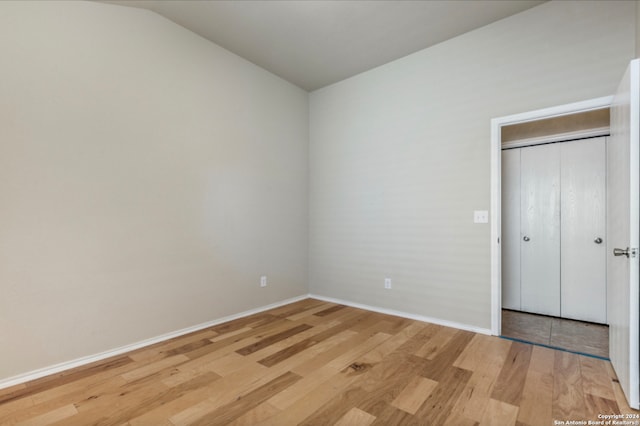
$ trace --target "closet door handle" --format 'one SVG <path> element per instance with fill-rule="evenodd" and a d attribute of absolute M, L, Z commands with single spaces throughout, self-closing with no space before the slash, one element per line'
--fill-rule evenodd
<path fill-rule="evenodd" d="M 602 238 L 598 237 L 594 239 L 594 243 L 599 244 L 601 244 L 603 242 Z"/>
<path fill-rule="evenodd" d="M 528 236 L 524 236 L 523 239 L 526 243 L 527 242 L 531 240 L 530 239 Z"/>

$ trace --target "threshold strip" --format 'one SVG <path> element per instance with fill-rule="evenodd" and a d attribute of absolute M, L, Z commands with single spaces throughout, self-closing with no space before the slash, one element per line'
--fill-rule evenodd
<path fill-rule="evenodd" d="M 606 361 L 610 361 L 610 359 L 605 357 L 600 356 L 586 353 L 577 351 L 570 350 L 563 348 L 548 345 L 540 343 L 532 342 L 526 340 L 515 338 L 500 335 L 500 338 L 526 344 L 529 344 L 566 352 L 579 355 L 585 356 L 602 360 Z"/>

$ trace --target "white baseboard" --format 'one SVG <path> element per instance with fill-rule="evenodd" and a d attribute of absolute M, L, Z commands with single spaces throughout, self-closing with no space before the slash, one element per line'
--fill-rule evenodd
<path fill-rule="evenodd" d="M 449 321 L 441 319 L 408 313 L 400 311 L 372 306 L 349 301 L 340 299 L 313 294 L 309 294 L 308 297 L 311 298 L 334 303 L 345 305 L 357 308 L 371 311 L 410 319 L 445 326 L 487 335 L 491 335 L 491 329 L 487 328 L 482 328 L 466 324 Z"/>
<path fill-rule="evenodd" d="M 223 323 L 251 315 L 309 298 L 309 295 L 304 295 L 295 297 L 257 308 L 221 318 L 172 332 L 134 343 L 100 353 L 57 364 L 0 380 L 0 389 L 6 388 L 67 370 L 85 365 L 111 357 L 119 355 L 193 332 L 201 330 Z"/>
<path fill-rule="evenodd" d="M 490 329 L 419 315 L 357 303 L 345 300 L 313 294 L 306 294 L 264 306 L 214 320 L 127 345 L 100 353 L 84 357 L 43 368 L 0 380 L 0 389 L 6 388 L 78 367 L 135 350 L 223 323 L 251 315 L 309 298 L 330 302 L 381 313 L 454 328 L 490 335 L 492 334 Z"/>

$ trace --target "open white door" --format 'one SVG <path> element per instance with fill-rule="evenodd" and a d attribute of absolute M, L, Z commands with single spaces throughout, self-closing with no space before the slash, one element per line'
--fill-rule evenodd
<path fill-rule="evenodd" d="M 640 232 L 639 201 L 640 81 L 640 60 L 636 59 L 631 62 L 619 86 L 611 107 L 611 137 L 607 144 L 607 169 L 608 173 L 607 190 L 607 235 L 609 252 L 607 256 L 608 316 L 610 327 L 610 358 L 624 392 L 631 407 L 638 409 L 640 388 L 639 378 L 640 364 L 639 352 L 640 348 L 639 323 L 639 261 L 638 252 Z"/>

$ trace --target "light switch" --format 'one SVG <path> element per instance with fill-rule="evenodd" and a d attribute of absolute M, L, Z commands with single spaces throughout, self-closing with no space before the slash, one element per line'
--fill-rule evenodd
<path fill-rule="evenodd" d="M 475 211 L 474 212 L 474 223 L 488 223 L 489 219 L 489 215 L 487 210 L 477 210 Z"/>

